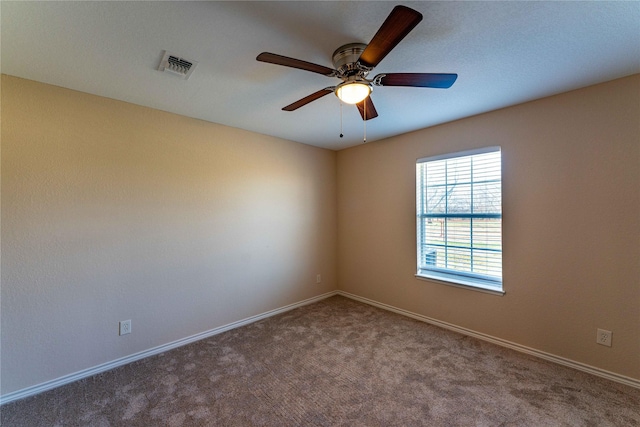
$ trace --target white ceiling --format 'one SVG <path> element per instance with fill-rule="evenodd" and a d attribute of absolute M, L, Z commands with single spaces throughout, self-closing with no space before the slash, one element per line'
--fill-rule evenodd
<path fill-rule="evenodd" d="M 313 73 L 256 61 L 258 53 L 267 51 L 331 67 L 331 54 L 341 45 L 353 42 L 368 43 L 397 2 L 342 1 L 338 2 L 183 2 L 108 2 L 95 1 L 61 2 L 1 2 L 1 72 L 8 74 L 313 145 L 337 150 L 362 143 L 363 122 L 355 107 L 346 105 L 343 111 L 343 139 L 339 138 L 341 122 L 339 100 L 331 94 L 290 113 L 280 108 L 325 87 L 335 85 L 340 80 Z M 640 72 L 640 2 L 432 2 L 401 2 L 425 15 L 423 20 L 370 74 L 385 72 L 454 72 L 460 76 L 451 89 L 375 87 L 372 98 L 380 116 L 365 123 L 368 142 Z M 199 63 L 189 81 L 156 70 L 164 50 Z"/>

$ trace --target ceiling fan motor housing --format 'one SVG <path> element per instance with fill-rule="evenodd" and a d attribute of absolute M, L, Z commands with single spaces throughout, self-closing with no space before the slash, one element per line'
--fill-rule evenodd
<path fill-rule="evenodd" d="M 357 62 L 360 56 L 367 46 L 366 44 L 358 43 L 351 43 L 339 47 L 333 54 L 332 58 L 334 67 L 337 71 L 338 77 L 348 77 L 357 75 L 364 78 L 368 74 L 369 70 L 363 67 Z"/>

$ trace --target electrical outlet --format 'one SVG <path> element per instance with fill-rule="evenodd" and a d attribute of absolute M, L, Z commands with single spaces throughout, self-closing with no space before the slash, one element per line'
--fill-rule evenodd
<path fill-rule="evenodd" d="M 131 320 L 127 320 L 123 321 L 119 321 L 119 334 L 120 336 L 124 335 L 129 334 L 132 332 L 131 325 Z"/>
<path fill-rule="evenodd" d="M 321 275 L 319 274 L 317 274 L 316 278 L 316 282 L 317 284 L 321 283 Z"/>
<path fill-rule="evenodd" d="M 605 330 L 601 329 L 597 329 L 597 343 L 606 346 L 611 347 L 612 343 L 612 332 L 610 331 Z"/>

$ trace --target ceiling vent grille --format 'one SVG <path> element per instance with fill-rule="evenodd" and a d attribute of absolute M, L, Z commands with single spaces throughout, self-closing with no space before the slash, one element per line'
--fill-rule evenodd
<path fill-rule="evenodd" d="M 157 70 L 171 73 L 181 77 L 186 80 L 191 76 L 195 67 L 198 63 L 194 61 L 189 60 L 170 53 L 164 50 L 163 56 Z"/>

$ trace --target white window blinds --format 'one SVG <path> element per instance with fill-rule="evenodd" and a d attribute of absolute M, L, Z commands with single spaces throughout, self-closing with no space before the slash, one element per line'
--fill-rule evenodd
<path fill-rule="evenodd" d="M 485 288 L 502 290 L 502 212 L 501 181 L 501 154 L 499 146 L 486 149 L 435 157 L 420 159 L 416 163 L 418 275 Z"/>

